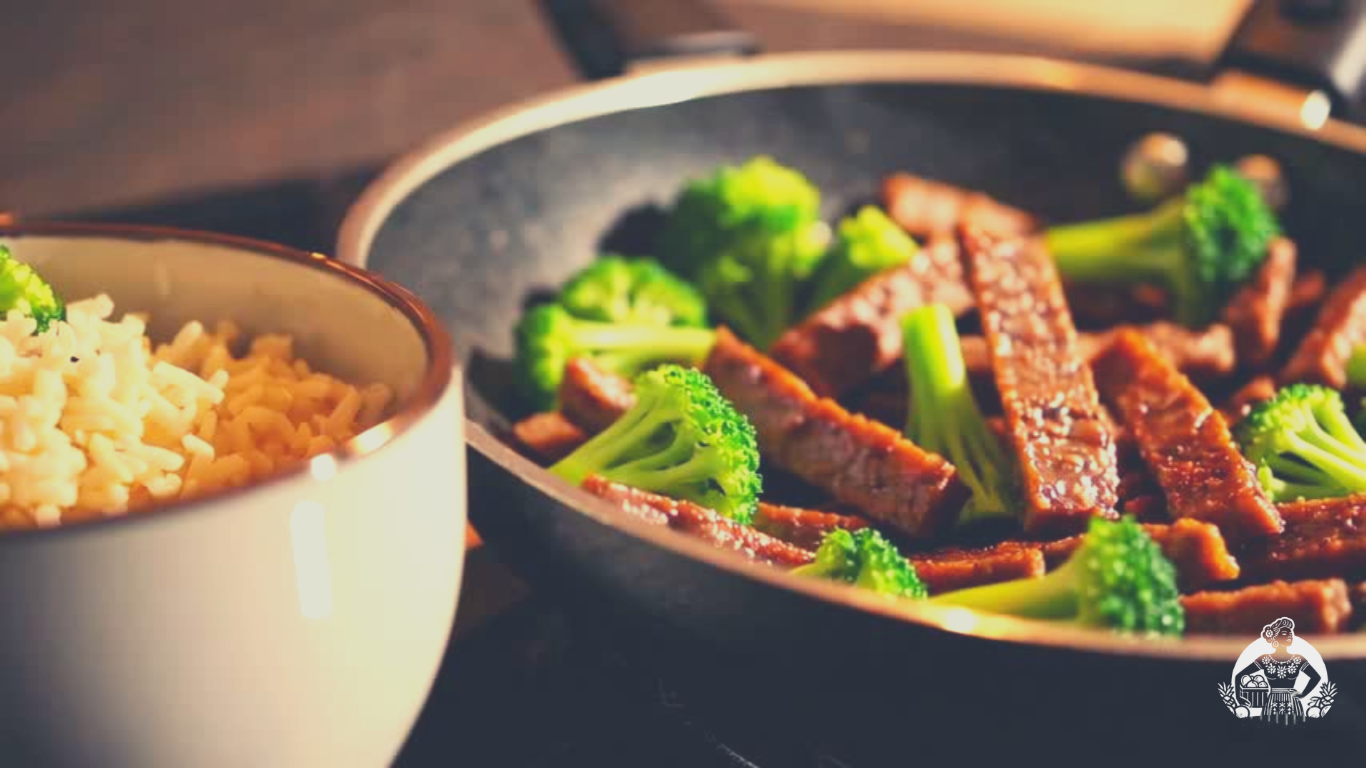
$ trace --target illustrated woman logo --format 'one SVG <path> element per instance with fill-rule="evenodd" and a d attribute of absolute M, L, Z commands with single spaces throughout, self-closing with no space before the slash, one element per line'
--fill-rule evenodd
<path fill-rule="evenodd" d="M 1326 680 L 1326 672 L 1321 657 L 1305 640 L 1297 639 L 1294 632 L 1295 622 L 1287 617 L 1282 617 L 1265 626 L 1258 640 L 1249 645 L 1237 663 L 1232 681 L 1220 686 L 1220 694 L 1226 706 L 1240 718 L 1258 717 L 1265 722 L 1291 726 L 1307 719 L 1322 717 L 1332 705 L 1334 686 Z"/>

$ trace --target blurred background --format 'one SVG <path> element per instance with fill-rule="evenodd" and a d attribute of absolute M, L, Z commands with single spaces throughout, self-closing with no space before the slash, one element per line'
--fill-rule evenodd
<path fill-rule="evenodd" d="M 183 223 L 266 235 L 266 227 L 295 226 L 284 238 L 309 247 L 330 249 L 333 222 L 369 173 L 421 139 L 486 110 L 575 82 L 578 75 L 550 31 L 547 12 L 571 17 L 584 0 L 121 0 L 1 0 L 4 42 L 0 47 L 0 209 L 30 216 L 106 216 L 155 219 L 173 215 Z M 1087 0 L 713 0 L 713 4 L 760 39 L 768 51 L 837 48 L 986 48 L 1164 65 L 1211 59 L 1248 0 L 1146 0 L 1128 3 Z"/>

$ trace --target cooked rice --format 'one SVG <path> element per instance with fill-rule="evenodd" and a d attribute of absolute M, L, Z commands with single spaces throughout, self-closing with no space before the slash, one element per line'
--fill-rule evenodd
<path fill-rule="evenodd" d="M 152 502 L 179 499 L 255 481 L 342 444 L 381 419 L 393 395 L 389 388 L 380 384 L 359 388 L 317 371 L 294 356 L 291 336 L 262 335 L 252 339 L 244 357 L 233 354 L 242 332 L 226 321 L 210 332 L 197 322 L 186 324 L 170 342 L 154 348 L 146 333 L 146 318 L 132 313 L 113 321 L 113 301 L 105 295 L 67 305 L 67 320 L 36 336 L 34 321 L 14 311 L 0 321 L 0 530 L 43 526 L 136 510 Z"/>

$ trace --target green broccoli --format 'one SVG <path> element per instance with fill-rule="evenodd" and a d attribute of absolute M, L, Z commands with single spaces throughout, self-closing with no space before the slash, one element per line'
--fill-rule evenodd
<path fill-rule="evenodd" d="M 583 319 L 607 322 L 667 326 L 708 327 L 705 301 L 693 286 L 670 272 L 651 258 L 631 258 L 607 253 L 573 276 L 563 287 L 558 301 L 572 314 Z"/>
<path fill-rule="evenodd" d="M 1355 347 L 1345 367 L 1347 387 L 1357 391 L 1366 391 L 1366 343 Z"/>
<path fill-rule="evenodd" d="M 843 529 L 833 530 L 825 535 L 812 563 L 795 568 L 792 572 L 799 575 L 817 577 L 846 582 L 874 592 L 900 598 L 921 599 L 926 598 L 927 590 L 912 564 L 899 553 L 895 546 L 874 529 L 864 528 L 854 532 Z"/>
<path fill-rule="evenodd" d="M 910 387 L 910 408 L 904 434 L 921 448 L 941 455 L 955 467 L 959 478 L 973 493 L 959 516 L 959 524 L 970 524 L 994 518 L 1016 519 L 1023 511 L 1019 490 L 1019 474 L 1013 458 L 987 424 L 974 397 L 968 378 L 953 314 L 945 305 L 923 305 L 902 317 L 904 359 Z"/>
<path fill-rule="evenodd" d="M 1256 404 L 1235 428 L 1235 436 L 1246 458 L 1257 466 L 1260 484 L 1275 502 L 1345 496 L 1366 491 L 1366 443 L 1348 419 L 1340 393 L 1327 387 L 1300 383 L 1283 387 L 1269 400 Z"/>
<path fill-rule="evenodd" d="M 930 598 L 930 602 L 976 610 L 1140 633 L 1176 635 L 1184 633 L 1185 617 L 1179 598 L 1175 568 L 1141 525 L 1128 515 L 1115 522 L 1098 516 L 1092 518 L 1084 541 L 1064 564 L 1042 577 L 1022 579 L 949 592 Z"/>
<path fill-rule="evenodd" d="M 760 348 L 769 346 L 794 320 L 800 292 L 824 256 L 830 239 L 829 227 L 819 219 L 819 192 L 800 172 L 781 166 L 770 157 L 757 157 L 739 166 L 723 166 L 708 177 L 688 183 L 668 214 L 656 252 L 667 267 L 698 284 L 712 311 Z"/>
<path fill-rule="evenodd" d="M 593 474 L 624 485 L 698 503 L 743 524 L 752 522 L 762 488 L 756 437 L 752 424 L 723 397 L 705 373 L 672 365 L 665 365 L 635 378 L 636 404 L 611 425 L 550 468 L 550 472 L 576 485 Z"/>
<path fill-rule="evenodd" d="M 870 205 L 862 208 L 853 216 L 847 217 L 840 222 L 834 243 L 812 280 L 813 292 L 808 304 L 808 311 L 818 310 L 879 272 L 908 263 L 918 250 L 918 244 L 879 208 Z"/>
<path fill-rule="evenodd" d="M 1169 291 L 1177 321 L 1194 328 L 1206 324 L 1221 309 L 1236 287 L 1257 269 L 1266 256 L 1268 244 L 1280 231 L 1278 221 L 1253 183 L 1226 166 L 1218 165 L 1200 182 L 1191 186 L 1181 195 L 1146 213 L 1053 227 L 1046 231 L 1046 241 L 1061 275 L 1070 282 L 1140 282 L 1161 285 Z"/>
<path fill-rule="evenodd" d="M 48 283 L 42 279 L 32 267 L 13 258 L 9 250 L 0 244 L 0 319 L 11 310 L 17 310 L 34 319 L 37 325 L 35 333 L 42 333 L 50 327 L 51 323 L 64 321 L 66 317 L 65 304 Z"/>
<path fill-rule="evenodd" d="M 576 318 L 559 304 L 543 304 L 533 308 L 524 315 L 516 328 L 516 381 L 522 393 L 534 407 L 549 410 L 555 407 L 566 363 L 575 358 L 586 358 L 604 370 L 627 377 L 631 377 L 655 365 L 666 362 L 700 363 L 709 353 L 715 339 L 715 329 L 655 325 L 640 323 L 614 323 Z"/>

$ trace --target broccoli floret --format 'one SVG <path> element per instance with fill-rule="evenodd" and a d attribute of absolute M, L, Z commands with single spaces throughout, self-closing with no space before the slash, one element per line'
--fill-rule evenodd
<path fill-rule="evenodd" d="M 612 323 L 576 318 L 558 304 L 542 304 L 525 313 L 516 330 L 516 381 L 523 394 L 534 407 L 546 410 L 554 409 L 566 363 L 575 358 L 589 359 L 601 369 L 629 378 L 659 363 L 672 362 L 700 363 L 708 354 L 715 339 L 715 329 L 653 325 L 640 323 Z"/>
<path fill-rule="evenodd" d="M 959 478 L 972 492 L 959 517 L 959 524 L 972 524 L 991 519 L 1017 519 L 1023 510 L 1019 490 L 1019 475 L 1015 461 L 986 423 L 970 387 L 953 314 L 945 305 L 925 305 L 908 313 L 902 319 L 904 357 L 910 388 L 909 417 L 904 431 L 907 437 L 921 448 L 941 455 L 955 467 Z"/>
<path fill-rule="evenodd" d="M 927 590 L 912 564 L 898 552 L 895 546 L 874 529 L 866 528 L 853 532 L 839 528 L 825 535 L 813 561 L 792 571 L 798 575 L 817 577 L 846 582 L 871 591 L 900 598 L 921 599 L 926 598 Z"/>
<path fill-rule="evenodd" d="M 738 235 L 715 259 L 702 268 L 698 282 L 711 307 L 744 337 L 760 348 L 768 348 L 796 319 L 796 306 L 806 281 L 824 253 L 829 231 L 822 222 L 782 232 L 754 229 Z"/>
<path fill-rule="evenodd" d="M 704 327 L 708 325 L 705 301 L 693 286 L 667 270 L 651 258 L 631 258 L 607 253 L 573 276 L 564 286 L 558 300 L 573 315 L 588 320 L 668 326 Z"/>
<path fill-rule="evenodd" d="M 704 264 L 720 251 L 736 232 L 755 227 L 776 232 L 787 231 L 816 220 L 819 216 L 820 194 L 816 187 L 799 172 L 781 165 L 769 156 L 757 156 L 738 166 L 721 165 L 708 176 L 688 181 L 667 217 L 659 243 L 658 254 L 665 265 L 686 277 L 695 278 Z"/>
<path fill-rule="evenodd" d="M 1185 617 L 1179 598 L 1175 568 L 1140 524 L 1127 515 L 1116 522 L 1093 516 L 1082 544 L 1065 563 L 1043 577 L 1022 579 L 950 592 L 930 598 L 931 602 L 991 612 L 1141 633 L 1176 635 L 1184 633 Z"/>
<path fill-rule="evenodd" d="M 35 320 L 37 334 L 46 331 L 52 323 L 64 321 L 66 317 L 65 304 L 48 283 L 42 279 L 32 267 L 13 258 L 9 250 L 0 244 L 0 319 L 11 310 L 17 310 Z"/>
<path fill-rule="evenodd" d="M 636 404 L 607 428 L 549 469 L 558 476 L 576 485 L 593 474 L 624 485 L 698 503 L 745 525 L 752 521 L 762 488 L 756 437 L 752 424 L 723 397 L 705 373 L 672 365 L 665 365 L 635 378 Z"/>
<path fill-rule="evenodd" d="M 765 348 L 793 323 L 798 295 L 824 255 L 830 239 L 829 227 L 819 219 L 819 192 L 803 175 L 766 157 L 758 157 L 738 166 L 722 166 L 709 177 L 689 182 L 667 216 L 657 251 L 665 266 L 698 284 L 712 311 L 752 343 Z"/>
<path fill-rule="evenodd" d="M 1147 213 L 1053 227 L 1046 232 L 1046 241 L 1061 275 L 1070 282 L 1149 283 L 1165 287 L 1169 291 L 1177 321 L 1192 327 L 1204 325 L 1220 310 L 1237 286 L 1256 270 L 1266 257 L 1268 242 L 1281 231 L 1276 216 L 1264 201 L 1256 186 L 1231 168 L 1216 165 L 1201 182 Z"/>
<path fill-rule="evenodd" d="M 861 208 L 856 215 L 844 218 L 838 226 L 835 241 L 812 280 L 813 292 L 808 305 L 808 312 L 819 309 L 879 272 L 908 263 L 918 249 L 917 243 L 879 208 L 871 205 Z"/>
<path fill-rule="evenodd" d="M 1366 491 L 1366 443 L 1348 419 L 1340 393 L 1327 387 L 1302 383 L 1289 385 L 1278 390 L 1273 398 L 1256 404 L 1235 428 L 1235 436 L 1246 458 L 1257 466 L 1260 484 L 1275 502 L 1345 496 Z"/>

